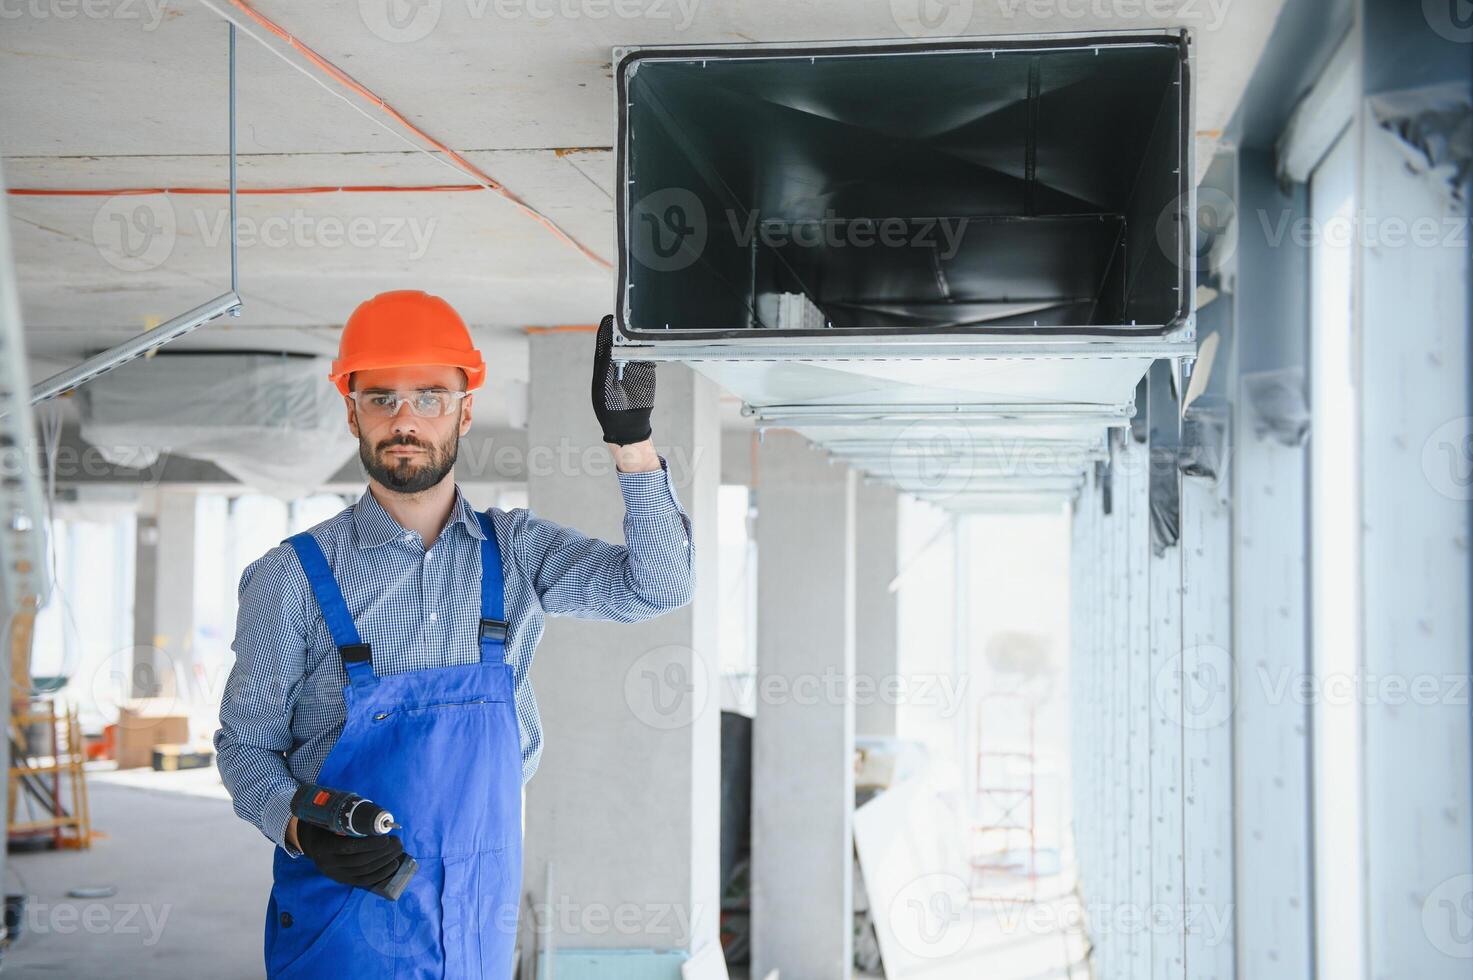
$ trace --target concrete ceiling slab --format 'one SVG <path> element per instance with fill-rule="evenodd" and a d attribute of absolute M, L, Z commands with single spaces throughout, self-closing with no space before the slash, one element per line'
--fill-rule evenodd
<path fill-rule="evenodd" d="M 446 296 L 472 324 L 492 328 L 588 322 L 612 302 L 612 276 L 565 245 L 497 195 L 478 188 L 466 191 L 242 195 L 239 200 L 241 290 L 246 306 L 236 328 L 340 325 L 356 303 L 385 288 L 421 288 Z M 223 195 L 151 194 L 95 197 L 11 196 L 8 201 L 29 328 L 140 328 L 220 293 L 229 283 L 228 199 Z M 479 167 L 513 175 L 524 198 L 602 255 L 612 254 L 612 203 L 601 184 L 610 165 L 607 152 L 580 161 L 552 152 L 501 151 L 468 155 Z M 239 180 L 246 186 L 333 186 L 332 162 L 327 158 L 274 155 L 244 159 Z M 443 179 L 424 172 L 438 168 L 427 157 L 411 154 L 355 154 L 358 178 L 366 183 L 431 184 Z M 7 179 L 16 186 L 65 186 L 74 179 L 81 185 L 88 160 L 27 157 L 7 164 Z M 128 165 L 145 186 L 190 186 L 191 158 L 134 157 Z"/>
<path fill-rule="evenodd" d="M 611 145 L 616 122 L 610 59 L 614 46 L 1130 30 L 1182 26 L 1195 31 L 1199 161 L 1227 125 L 1284 0 L 959 0 L 936 23 L 921 20 L 921 0 L 844 4 L 763 0 L 728 5 L 701 0 L 348 0 L 310 4 L 260 0 L 259 10 L 536 208 L 598 256 L 614 258 Z M 596 322 L 613 301 L 612 275 L 491 191 L 308 194 L 241 197 L 242 226 L 256 235 L 240 252 L 244 316 L 215 322 L 182 344 L 238 347 L 246 334 L 263 349 L 331 350 L 337 327 L 358 300 L 384 288 L 423 288 L 448 297 L 480 331 L 517 338 L 525 325 Z M 7 9 L 0 36 L 0 145 L 10 186 L 45 189 L 226 186 L 226 33 L 221 17 L 195 0 L 50 0 Z M 137 197 L 9 197 L 26 321 L 35 352 L 63 358 L 100 346 L 217 295 L 228 284 L 223 196 L 148 195 Z M 252 25 L 284 59 L 248 36 L 238 39 L 239 172 L 241 187 L 465 184 L 472 179 L 411 148 L 380 125 L 386 114 L 354 95 L 350 105 L 300 71 L 306 59 Z M 336 246 L 321 241 L 356 223 L 370 233 Z M 270 237 L 285 221 L 287 238 Z"/>

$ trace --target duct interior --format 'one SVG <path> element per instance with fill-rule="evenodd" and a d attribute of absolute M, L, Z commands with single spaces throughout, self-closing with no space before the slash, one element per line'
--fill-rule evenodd
<path fill-rule="evenodd" d="M 1188 313 L 1184 229 L 1188 186 L 1186 48 L 1179 37 L 1162 35 L 955 43 L 924 46 L 635 51 L 621 62 L 620 165 L 621 325 L 627 338 L 658 340 L 662 335 L 751 337 L 783 327 L 782 334 L 1009 333 L 1048 331 L 1141 336 L 1159 334 Z"/>

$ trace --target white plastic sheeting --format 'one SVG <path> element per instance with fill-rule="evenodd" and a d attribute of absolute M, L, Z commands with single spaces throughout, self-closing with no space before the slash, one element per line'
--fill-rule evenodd
<path fill-rule="evenodd" d="M 979 899 L 957 869 L 967 867 L 961 788 L 936 765 L 929 765 L 906 778 L 900 778 L 854 813 L 854 838 L 887 978 L 894 980 L 972 980 L 983 975 L 991 980 L 1062 980 L 1084 974 L 1085 938 L 1079 927 L 1085 916 L 1068 867 L 1039 876 L 1037 900 L 1025 905 L 999 898 Z"/>
<path fill-rule="evenodd" d="M 254 353 L 250 354 L 167 354 L 140 360 L 94 381 L 82 390 L 81 435 L 115 465 L 148 466 L 162 454 L 177 454 L 211 462 L 248 486 L 283 499 L 294 499 L 319 489 L 355 454 L 356 441 L 347 430 L 342 399 L 328 381 L 326 359 Z"/>

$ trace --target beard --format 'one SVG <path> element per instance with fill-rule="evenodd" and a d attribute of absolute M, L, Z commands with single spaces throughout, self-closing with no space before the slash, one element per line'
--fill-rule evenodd
<path fill-rule="evenodd" d="M 453 469 L 458 453 L 459 432 L 456 426 L 445 443 L 438 445 L 407 435 L 395 436 L 385 440 L 372 450 L 360 435 L 359 442 L 359 458 L 368 475 L 389 490 L 405 494 L 415 494 L 435 486 Z M 424 450 L 424 457 L 385 457 L 384 452 L 395 446 L 409 446 Z"/>

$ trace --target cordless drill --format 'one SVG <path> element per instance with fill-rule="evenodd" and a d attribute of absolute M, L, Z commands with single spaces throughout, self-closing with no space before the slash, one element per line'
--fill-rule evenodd
<path fill-rule="evenodd" d="M 340 835 L 356 837 L 382 836 L 401 826 L 394 821 L 392 813 L 359 795 L 349 792 L 309 784 L 300 786 L 292 798 L 291 811 L 298 819 Z M 394 902 L 398 899 L 416 872 L 419 865 L 413 857 L 406 853 L 400 856 L 394 875 L 384 883 L 368 890 Z"/>

